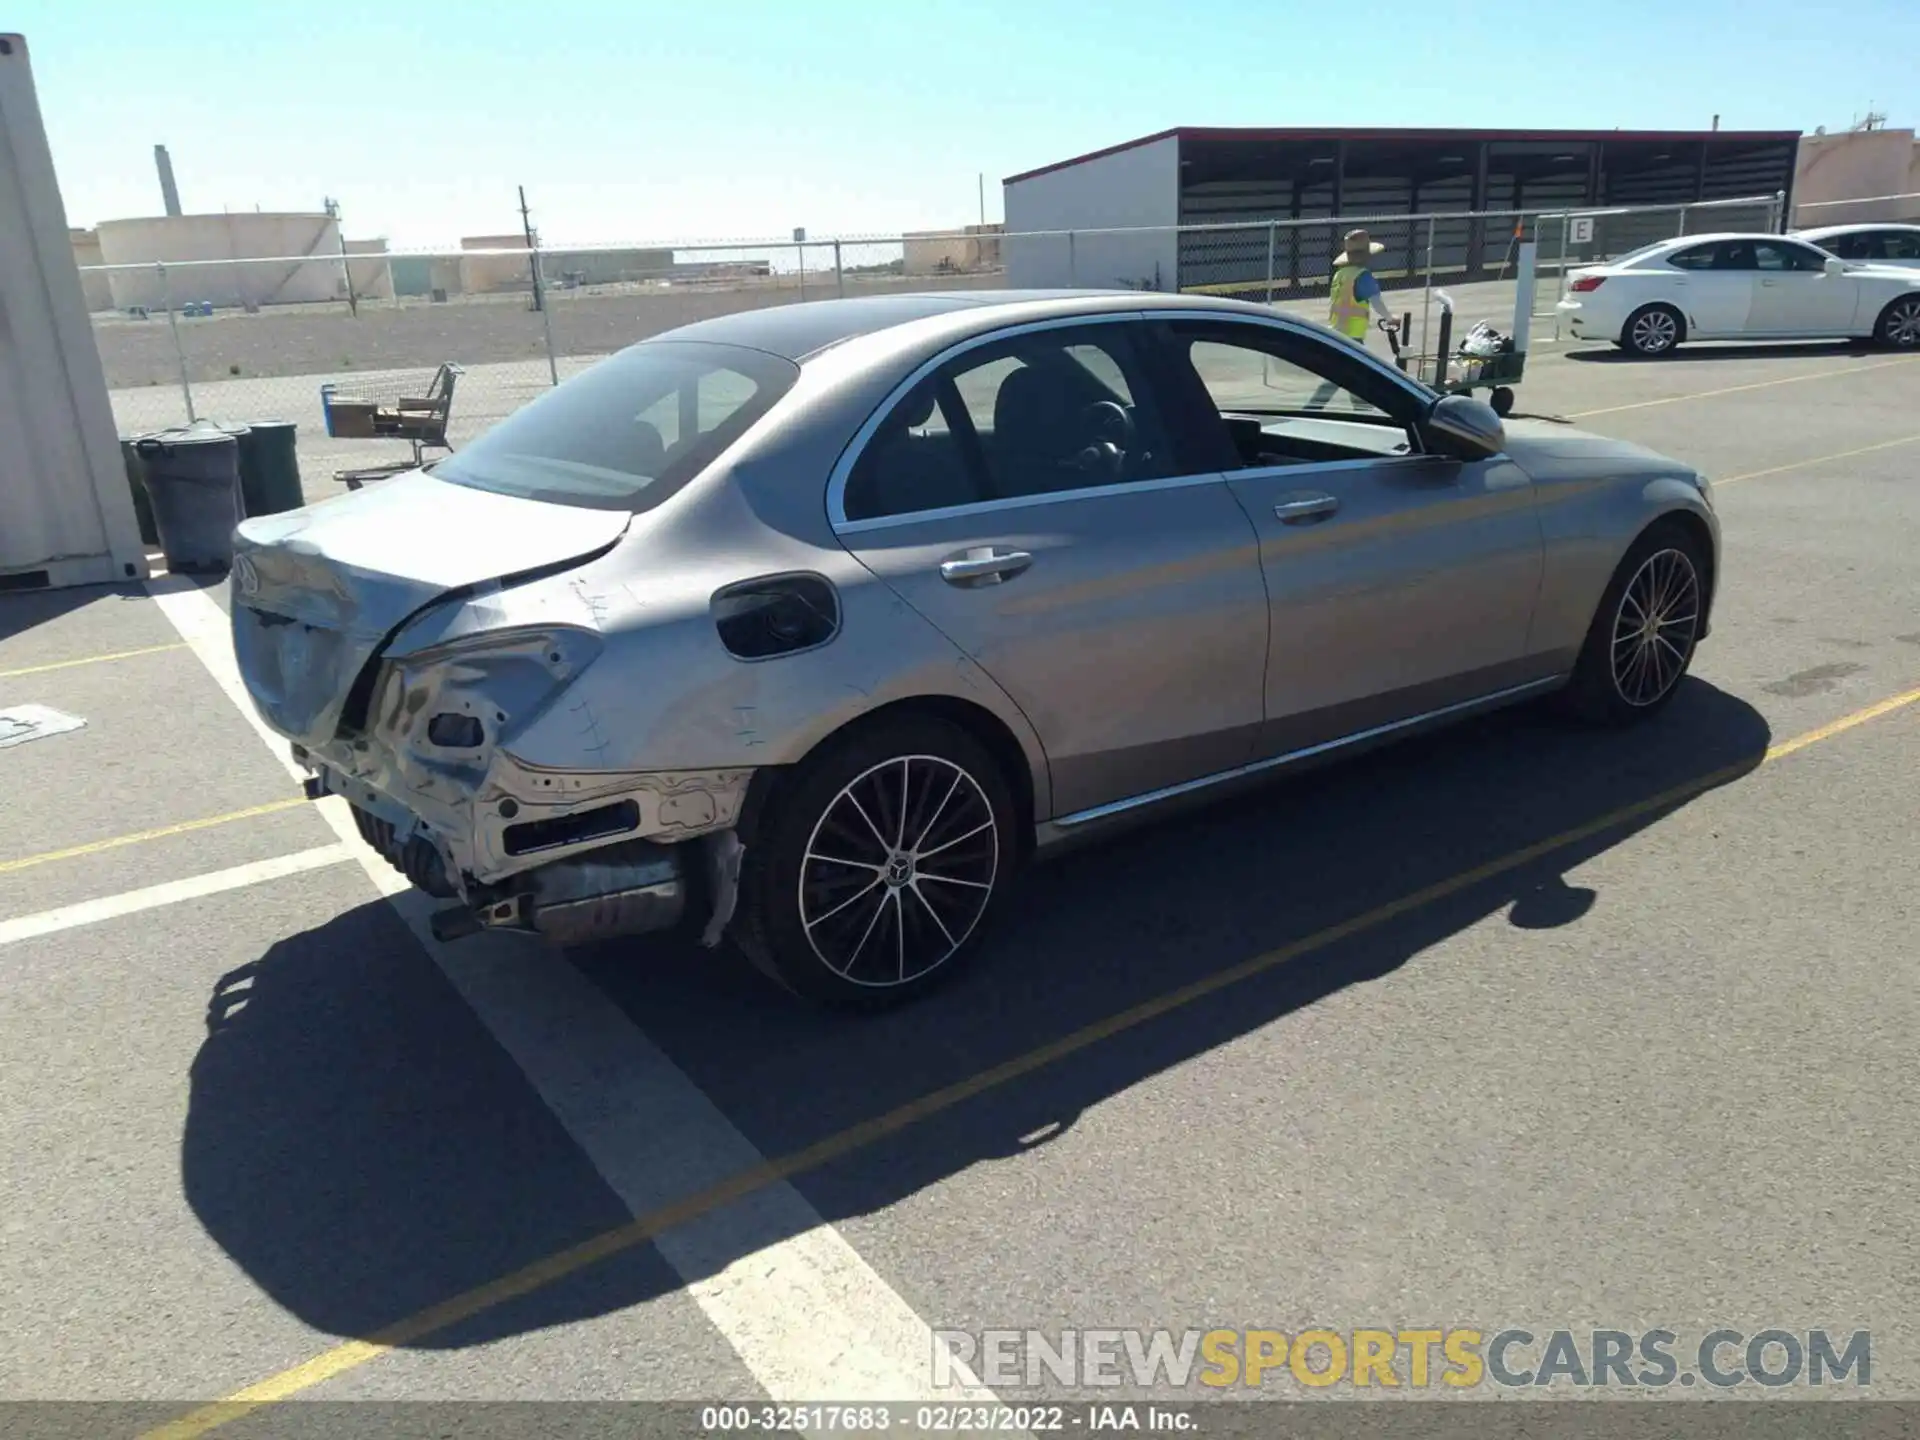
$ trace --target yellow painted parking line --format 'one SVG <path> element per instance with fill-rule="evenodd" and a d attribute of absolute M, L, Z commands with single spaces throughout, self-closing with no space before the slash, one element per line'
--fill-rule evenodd
<path fill-rule="evenodd" d="M 210 828 L 305 806 L 311 802 L 301 797 L 281 800 L 222 814 L 131 833 L 67 848 L 0 862 L 0 874 L 18 871 L 48 863 L 87 856 L 114 849 Z"/>
<path fill-rule="evenodd" d="M 1761 478 L 1920 442 L 1920 435 L 1911 435 L 1831 454 L 1814 457 L 1756 471 L 1716 479 L 1712 481 L 1715 488 L 1757 478 Z"/>
<path fill-rule="evenodd" d="M 1920 687 L 1884 699 L 1770 748 L 1766 756 L 1767 761 L 1779 759 L 1920 701 Z"/>
<path fill-rule="evenodd" d="M 381 1356 L 544 1287 L 773 1184 L 811 1172 L 981 1094 L 1206 997 L 1660 809 L 1697 795 L 1764 765 L 1920 701 L 1918 686 L 1774 746 L 1753 760 L 1731 765 L 1429 886 L 1121 1012 L 779 1158 L 775 1158 L 402 1319 L 366 1337 L 353 1340 L 143 1434 L 139 1440 L 191 1440 L 262 1407 L 280 1402 Z"/>
<path fill-rule="evenodd" d="M 1894 359 L 1766 380 L 1573 413 L 1568 419 L 1582 419 L 1674 404 L 1787 385 L 1860 374 L 1913 363 L 1918 357 L 1903 357 Z"/>
<path fill-rule="evenodd" d="M 186 648 L 183 641 L 150 646 L 7 670 L 0 670 L 0 680 L 4 680 L 54 671 L 116 661 Z"/>

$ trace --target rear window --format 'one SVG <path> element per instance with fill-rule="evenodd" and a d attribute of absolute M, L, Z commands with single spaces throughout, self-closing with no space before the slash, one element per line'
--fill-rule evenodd
<path fill-rule="evenodd" d="M 1615 266 L 1632 266 L 1654 255 L 1672 242 L 1666 241 L 1658 241 L 1634 249 L 1610 261 L 1593 263 L 1605 263 Z"/>
<path fill-rule="evenodd" d="M 762 351 L 713 343 L 661 341 L 643 344 L 609 357 L 538 398 L 430 468 L 435 478 L 494 493 L 589 508 L 636 511 L 653 505 L 698 474 L 790 390 L 801 371 L 795 363 Z"/>

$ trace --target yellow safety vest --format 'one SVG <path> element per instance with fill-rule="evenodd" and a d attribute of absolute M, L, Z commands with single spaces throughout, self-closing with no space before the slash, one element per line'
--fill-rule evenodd
<path fill-rule="evenodd" d="M 1358 278 L 1367 272 L 1363 266 L 1348 265 L 1337 269 L 1332 278 L 1330 320 L 1330 326 L 1350 339 L 1364 343 L 1367 335 L 1371 311 L 1370 304 L 1356 299 L 1355 288 Z"/>

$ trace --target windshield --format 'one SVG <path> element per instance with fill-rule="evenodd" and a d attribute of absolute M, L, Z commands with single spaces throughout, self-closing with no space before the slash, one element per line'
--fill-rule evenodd
<path fill-rule="evenodd" d="M 641 344 L 602 360 L 519 410 L 431 468 L 435 478 L 499 494 L 592 508 L 634 511 L 649 507 L 698 474 L 789 390 L 800 373 L 795 363 L 762 351 L 712 343 L 658 341 Z"/>

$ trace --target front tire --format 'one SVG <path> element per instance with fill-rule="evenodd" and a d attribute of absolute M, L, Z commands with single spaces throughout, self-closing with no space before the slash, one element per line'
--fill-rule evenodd
<path fill-rule="evenodd" d="M 1649 527 L 1626 553 L 1602 597 L 1564 697 L 1568 710 L 1589 723 L 1620 726 L 1646 720 L 1670 703 L 1691 662 L 1705 616 L 1709 591 L 1707 561 L 1696 539 L 1678 521 L 1662 520 Z"/>
<path fill-rule="evenodd" d="M 1006 891 L 1019 854 L 1013 795 L 989 752 L 964 730 L 941 719 L 911 717 L 860 730 L 811 756 L 774 797 L 743 862 L 736 941 L 756 967 L 790 991 L 832 1008 L 869 1012 L 907 1003 L 944 982 L 962 967 Z"/>
<path fill-rule="evenodd" d="M 1874 335 L 1877 342 L 1886 347 L 1905 350 L 1920 348 L 1920 293 L 1899 297 L 1885 307 L 1876 324 Z"/>
<path fill-rule="evenodd" d="M 1645 358 L 1654 358 L 1668 354 L 1682 342 L 1685 336 L 1684 318 L 1671 305 L 1653 304 L 1642 307 L 1629 316 L 1622 329 L 1619 344 L 1622 349 Z"/>

